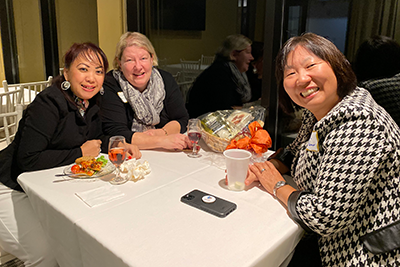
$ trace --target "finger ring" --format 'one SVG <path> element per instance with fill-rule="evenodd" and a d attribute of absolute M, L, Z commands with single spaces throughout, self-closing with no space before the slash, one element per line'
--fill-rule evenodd
<path fill-rule="evenodd" d="M 260 170 L 261 173 L 267 169 L 264 168 Z"/>

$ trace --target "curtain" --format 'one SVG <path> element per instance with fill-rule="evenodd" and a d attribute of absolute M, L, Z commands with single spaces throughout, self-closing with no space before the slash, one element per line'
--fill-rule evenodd
<path fill-rule="evenodd" d="M 353 0 L 351 4 L 351 10 L 348 28 L 347 39 L 346 55 L 351 63 L 355 57 L 356 52 L 361 43 L 370 37 L 377 35 L 382 35 L 390 37 L 394 39 L 400 43 L 400 0 Z"/>

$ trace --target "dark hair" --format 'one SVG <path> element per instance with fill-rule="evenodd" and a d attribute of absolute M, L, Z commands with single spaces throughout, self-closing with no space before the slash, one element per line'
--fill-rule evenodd
<path fill-rule="evenodd" d="M 394 40 L 386 36 L 374 36 L 364 41 L 358 48 L 353 66 L 358 80 L 359 82 L 373 79 L 386 78 L 391 77 L 400 72 L 400 45 Z"/>
<path fill-rule="evenodd" d="M 325 38 L 313 33 L 306 33 L 299 36 L 290 38 L 284 45 L 276 57 L 276 65 L 275 74 L 279 90 L 280 90 L 280 96 L 279 100 L 281 108 L 286 112 L 292 111 L 291 105 L 288 104 L 292 102 L 283 87 L 283 83 L 284 71 L 287 64 L 287 57 L 290 52 L 294 50 L 297 46 L 301 46 L 326 62 L 330 65 L 336 77 L 338 86 L 336 91 L 340 99 L 352 92 L 355 88 L 357 84 L 356 76 L 355 75 L 348 60 L 333 43 Z"/>
<path fill-rule="evenodd" d="M 251 44 L 252 50 L 251 52 L 254 59 L 254 62 L 261 58 L 262 60 L 263 54 L 264 44 L 263 42 L 255 41 Z"/>
<path fill-rule="evenodd" d="M 109 64 L 106 56 L 104 52 L 96 45 L 90 42 L 86 42 L 84 43 L 74 43 L 68 50 L 63 57 L 64 61 L 64 68 L 69 69 L 71 65 L 78 57 L 82 56 L 91 61 L 96 61 L 103 66 L 104 72 L 105 74 L 108 69 Z M 55 84 L 64 94 L 66 98 L 70 101 L 74 103 L 69 94 L 65 91 L 61 89 L 61 83 L 65 81 L 64 75 L 60 75 L 53 80 L 53 84 Z"/>

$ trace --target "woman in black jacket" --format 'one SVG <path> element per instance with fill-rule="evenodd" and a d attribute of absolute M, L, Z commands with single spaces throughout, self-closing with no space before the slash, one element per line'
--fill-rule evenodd
<path fill-rule="evenodd" d="M 154 48 L 146 36 L 137 32 L 128 32 L 122 35 L 118 44 L 114 64 L 114 69 L 107 74 L 104 82 L 105 94 L 101 104 L 101 111 L 103 122 L 103 132 L 110 135 L 123 135 L 128 142 L 136 145 L 141 149 L 182 149 L 192 146 L 187 136 L 182 134 L 186 131 L 188 116 L 180 90 L 172 75 L 162 70 L 155 68 L 158 64 Z"/>
<path fill-rule="evenodd" d="M 226 38 L 216 54 L 216 58 L 212 65 L 200 74 L 196 79 L 192 87 L 189 92 L 189 97 L 187 106 L 189 114 L 191 118 L 197 117 L 205 113 L 220 110 L 239 108 L 245 103 L 251 101 L 252 95 L 250 85 L 246 72 L 248 70 L 250 62 L 254 59 L 251 53 L 251 40 L 241 34 L 231 35 Z"/>
<path fill-rule="evenodd" d="M 18 131 L 12 143 L 0 153 L 0 246 L 6 251 L 23 261 L 26 266 L 36 265 L 45 266 L 57 266 L 57 263 L 51 253 L 40 224 L 30 204 L 29 200 L 17 182 L 17 176 L 23 172 L 45 169 L 72 164 L 76 158 L 83 156 L 98 156 L 101 150 L 107 152 L 108 137 L 102 135 L 101 121 L 97 104 L 98 93 L 102 91 L 102 87 L 108 64 L 107 58 L 101 49 L 92 43 L 84 43 L 82 44 L 74 44 L 65 55 L 64 76 L 57 77 L 52 85 L 36 96 L 35 100 L 28 106 L 19 124 Z M 129 152 L 135 157 L 140 157 L 140 152 L 136 146 L 129 146 Z"/>

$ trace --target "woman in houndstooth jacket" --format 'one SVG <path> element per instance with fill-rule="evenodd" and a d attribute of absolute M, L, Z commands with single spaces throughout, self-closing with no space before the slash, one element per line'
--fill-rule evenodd
<path fill-rule="evenodd" d="M 292 218 L 307 231 L 311 231 L 319 235 L 319 250 L 323 266 L 400 266 L 400 171 L 400 129 L 386 111 L 374 101 L 369 92 L 364 89 L 356 87 L 356 79 L 349 63 L 341 52 L 328 40 L 311 32 L 288 40 L 278 55 L 276 62 L 276 75 L 280 87 L 284 89 L 292 101 L 306 109 L 303 116 L 303 124 L 295 141 L 266 162 L 253 164 L 250 169 L 246 184 L 257 181 L 287 207 Z M 298 190 L 286 184 L 281 174 L 290 169 Z"/>

